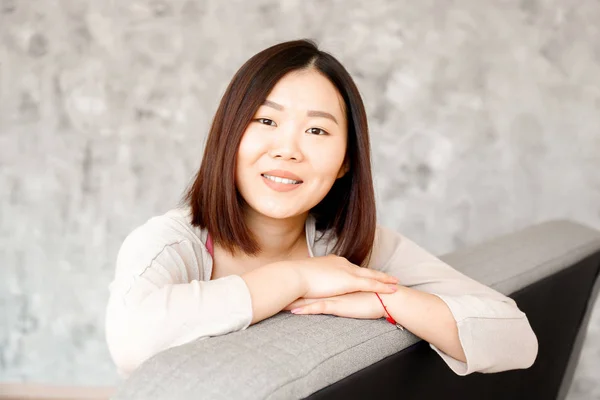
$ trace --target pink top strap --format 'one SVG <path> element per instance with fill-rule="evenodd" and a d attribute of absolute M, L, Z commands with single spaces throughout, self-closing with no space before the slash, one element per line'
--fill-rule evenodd
<path fill-rule="evenodd" d="M 210 234 L 208 234 L 206 244 L 207 249 L 210 255 L 214 258 L 214 254 L 212 238 L 211 238 Z"/>

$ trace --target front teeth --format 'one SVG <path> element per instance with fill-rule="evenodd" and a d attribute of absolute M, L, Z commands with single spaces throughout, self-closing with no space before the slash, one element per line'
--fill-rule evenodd
<path fill-rule="evenodd" d="M 275 182 L 287 184 L 298 184 L 302 182 L 285 178 L 276 177 L 264 174 L 263 175 L 264 177 Z"/>

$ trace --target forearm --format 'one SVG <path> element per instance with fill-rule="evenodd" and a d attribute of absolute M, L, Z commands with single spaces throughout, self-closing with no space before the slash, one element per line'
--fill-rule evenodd
<path fill-rule="evenodd" d="M 299 275 L 290 264 L 283 262 L 276 262 L 256 269 L 241 275 L 248 287 L 251 295 L 253 316 L 251 324 L 261 321 L 277 313 L 304 294 L 302 282 Z"/>
<path fill-rule="evenodd" d="M 455 359 L 466 362 L 465 355 L 458 336 L 458 329 L 452 313 L 443 300 L 432 294 L 420 291 L 403 286 L 399 286 L 398 292 L 391 294 L 379 294 L 382 300 L 391 316 L 401 325 L 417 336 L 433 345 Z"/>

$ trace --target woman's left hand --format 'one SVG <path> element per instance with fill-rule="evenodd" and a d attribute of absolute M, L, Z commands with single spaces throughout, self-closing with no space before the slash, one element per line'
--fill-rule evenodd
<path fill-rule="evenodd" d="M 382 305 L 374 292 L 354 292 L 332 297 L 316 298 L 300 298 L 285 307 L 284 310 L 293 310 L 295 314 L 329 314 L 348 318 L 369 319 L 378 319 L 385 316 L 385 312 Z"/>

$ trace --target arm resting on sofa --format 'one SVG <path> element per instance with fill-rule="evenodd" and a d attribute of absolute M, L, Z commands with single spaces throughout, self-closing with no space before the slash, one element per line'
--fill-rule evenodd
<path fill-rule="evenodd" d="M 453 395 L 486 398 L 556 398 L 558 391 L 564 392 L 577 357 L 577 342 L 581 341 L 590 307 L 598 291 L 598 271 L 600 264 L 600 232 L 570 221 L 553 221 L 536 225 L 508 235 L 440 257 L 462 273 L 513 299 L 527 316 L 539 340 L 538 358 L 532 368 L 492 374 L 475 373 L 467 376 L 457 376 L 426 343 L 408 331 L 400 331 L 384 320 L 362 320 L 323 315 L 298 315 L 282 312 L 243 331 L 192 342 L 163 352 L 146 361 L 118 390 L 115 399 L 191 399 L 199 397 L 219 399 L 232 398 L 262 399 L 317 398 L 338 398 L 345 395 L 355 398 L 367 394 L 372 397 L 401 393 L 408 398 L 427 398 L 452 391 Z"/>

